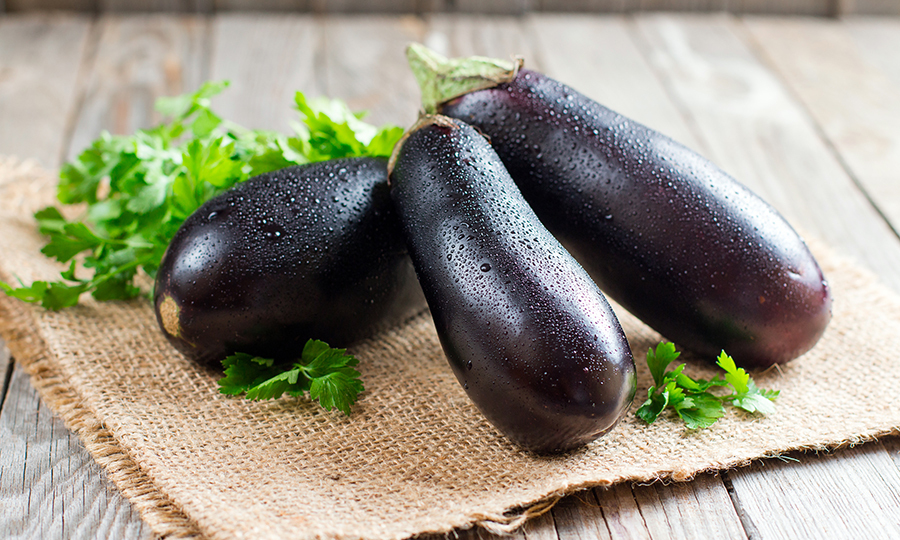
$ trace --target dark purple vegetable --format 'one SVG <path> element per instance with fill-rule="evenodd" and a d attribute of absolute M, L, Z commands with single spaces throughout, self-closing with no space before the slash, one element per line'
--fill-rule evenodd
<path fill-rule="evenodd" d="M 155 293 L 156 316 L 164 333 L 179 350 L 199 360 L 217 361 L 237 351 L 279 359 L 297 358 L 308 338 L 323 340 L 334 347 L 343 347 L 400 321 L 425 307 L 390 199 L 385 160 L 371 158 L 348 158 L 289 168 L 257 176 L 208 201 L 186 220 L 169 245 L 158 272 Z"/>
<path fill-rule="evenodd" d="M 568 248 L 607 294 L 667 338 L 710 359 L 724 349 L 741 365 L 758 368 L 789 361 L 810 349 L 821 336 L 830 318 L 831 297 L 823 273 L 802 239 L 772 207 L 707 160 L 677 142 L 604 107 L 560 83 L 534 71 L 512 69 L 505 82 L 468 93 L 436 107 L 441 113 L 466 121 L 485 133 L 524 195 L 547 228 Z"/>
<path fill-rule="evenodd" d="M 517 445 L 536 453 L 562 452 L 582 445 L 608 432 L 626 412 L 635 394 L 635 370 L 630 349 L 613 311 L 589 276 L 540 223 L 486 140 L 467 124 L 441 117 L 425 117 L 395 149 L 390 190 L 401 220 L 411 255 L 445 353 L 459 382 L 488 420 Z"/>

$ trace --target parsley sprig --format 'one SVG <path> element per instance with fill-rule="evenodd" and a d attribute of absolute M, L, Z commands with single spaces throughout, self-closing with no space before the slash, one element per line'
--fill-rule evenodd
<path fill-rule="evenodd" d="M 142 272 L 153 279 L 166 247 L 183 221 L 206 200 L 253 176 L 297 164 L 351 156 L 388 156 L 404 130 L 396 125 L 377 128 L 362 121 L 362 113 L 353 113 L 344 102 L 325 98 L 309 99 L 298 91 L 294 102 L 301 121 L 294 126 L 294 135 L 246 129 L 217 115 L 212 109 L 209 100 L 229 86 L 227 81 L 206 83 L 194 93 L 159 99 L 155 107 L 167 120 L 157 126 L 125 136 L 104 133 L 76 158 L 61 168 L 57 196 L 62 205 L 81 205 L 82 213 L 70 221 L 55 207 L 44 208 L 35 214 L 40 232 L 49 238 L 41 253 L 68 265 L 57 281 L 38 281 L 16 287 L 0 281 L 0 290 L 11 296 L 55 310 L 77 304 L 82 293 L 91 293 L 97 300 L 130 299 L 143 294 L 134 279 Z"/>
<path fill-rule="evenodd" d="M 685 423 L 689 429 L 699 429 L 709 427 L 725 414 L 725 405 L 730 405 L 751 413 L 770 414 L 776 410 L 773 401 L 780 391 L 759 389 L 745 369 L 737 367 L 732 357 L 722 351 L 717 360 L 717 365 L 725 371 L 724 380 L 717 375 L 711 380 L 693 379 L 684 373 L 685 364 L 679 364 L 676 368 L 667 371 L 667 367 L 680 356 L 673 343 L 663 342 L 657 345 L 656 350 L 649 348 L 647 355 L 647 363 L 655 384 L 648 389 L 648 399 L 636 412 L 637 416 L 650 425 L 668 408 L 672 409 Z M 711 392 L 715 388 L 730 389 L 730 393 L 724 395 Z"/>
<path fill-rule="evenodd" d="M 245 394 L 245 398 L 253 400 L 276 399 L 285 393 L 295 397 L 301 396 L 308 392 L 311 399 L 316 400 L 327 410 L 336 408 L 349 416 L 350 408 L 364 388 L 359 378 L 360 374 L 355 368 L 359 361 L 343 349 L 333 349 L 320 340 L 308 340 L 298 361 L 276 364 L 273 360 L 240 353 L 227 357 L 223 362 L 226 376 L 219 380 L 220 392 L 229 395 Z"/>

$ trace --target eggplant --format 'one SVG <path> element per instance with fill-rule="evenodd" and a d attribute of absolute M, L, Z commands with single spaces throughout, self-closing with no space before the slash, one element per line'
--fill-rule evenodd
<path fill-rule="evenodd" d="M 401 222 L 411 256 L 445 354 L 454 374 L 476 406 L 499 431 L 523 449 L 539 454 L 563 452 L 577 448 L 608 432 L 628 410 L 635 393 L 635 368 L 628 342 L 608 302 L 585 271 L 543 226 L 524 199 L 498 157 L 483 136 L 465 123 L 438 116 L 424 116 L 396 146 L 389 166 L 392 197 Z"/>
<path fill-rule="evenodd" d="M 812 348 L 824 331 L 831 314 L 831 294 L 823 272 L 801 237 L 775 209 L 707 159 L 669 138 L 603 106 L 563 84 L 537 72 L 497 62 L 506 72 L 467 88 L 435 89 L 435 80 L 442 78 L 440 57 L 422 48 L 410 47 L 410 59 L 423 86 L 423 97 L 430 86 L 435 111 L 470 123 L 485 134 L 542 222 L 570 251 L 607 295 L 668 339 L 711 360 L 724 349 L 744 367 L 759 368 L 787 362 Z"/>
<path fill-rule="evenodd" d="M 385 159 L 349 158 L 286 168 L 255 177 L 206 202 L 184 222 L 171 241 L 158 269 L 154 297 L 155 311 L 160 328 L 177 349 L 200 362 L 213 362 L 237 351 L 283 360 L 297 358 L 307 339 L 319 339 L 335 347 L 345 347 L 424 310 L 425 305 L 390 198 Z"/>

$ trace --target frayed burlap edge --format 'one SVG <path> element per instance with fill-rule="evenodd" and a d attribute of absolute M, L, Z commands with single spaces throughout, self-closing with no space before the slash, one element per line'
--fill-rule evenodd
<path fill-rule="evenodd" d="M 174 539 L 195 539 L 203 537 L 194 523 L 189 520 L 173 502 L 155 488 L 151 480 L 136 464 L 79 396 L 67 383 L 65 379 L 54 367 L 43 340 L 32 330 L 35 326 L 27 306 L 22 306 L 20 302 L 0 293 L 0 328 L 6 330 L 1 334 L 15 361 L 29 374 L 31 383 L 50 410 L 61 417 L 66 427 L 75 433 L 96 462 L 104 469 L 108 478 L 132 504 L 154 533 L 160 537 Z"/>
<path fill-rule="evenodd" d="M 37 325 L 32 313 L 33 308 L 0 292 L 0 333 L 16 363 L 20 365 L 29 376 L 32 385 L 48 408 L 62 419 L 66 428 L 74 432 L 94 459 L 104 470 L 108 478 L 131 503 L 154 533 L 161 538 L 180 539 L 195 539 L 203 537 L 196 526 L 177 506 L 155 487 L 150 478 L 136 464 L 108 430 L 57 370 L 46 345 L 36 329 Z M 0 178 L 35 177 L 47 177 L 47 173 L 35 161 L 21 161 L 14 158 L 0 156 Z M 0 280 L 11 283 L 11 276 L 0 274 Z"/>

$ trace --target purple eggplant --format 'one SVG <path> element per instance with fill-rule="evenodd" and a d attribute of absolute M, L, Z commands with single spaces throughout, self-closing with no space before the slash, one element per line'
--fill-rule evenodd
<path fill-rule="evenodd" d="M 669 138 L 608 109 L 563 84 L 537 72 L 510 66 L 506 77 L 495 77 L 485 85 L 469 85 L 472 91 L 454 89 L 445 101 L 435 97 L 432 109 L 470 123 L 486 135 L 538 217 L 588 271 L 604 292 L 669 340 L 711 359 L 724 349 L 745 367 L 765 367 L 798 357 L 816 344 L 830 319 L 831 296 L 823 273 L 804 241 L 776 210 L 705 158 Z M 436 70 L 419 79 L 424 87 L 443 75 Z M 411 49 L 411 60 L 431 53 Z"/>
<path fill-rule="evenodd" d="M 157 275 L 154 301 L 159 326 L 178 350 L 200 361 L 218 361 L 237 351 L 279 359 L 295 359 L 308 339 L 318 339 L 341 348 L 397 323 L 426 307 L 388 193 L 386 160 L 371 158 L 349 158 L 287 168 L 257 176 L 206 202 L 183 223 L 166 250 Z"/>
<path fill-rule="evenodd" d="M 433 115 L 422 119 L 395 148 L 390 174 L 391 194 L 399 215 L 416 272 L 432 314 L 442 347 L 456 376 L 474 403 L 494 426 L 520 447 L 539 454 L 567 451 L 587 443 L 609 431 L 626 412 L 635 394 L 635 369 L 629 345 L 608 302 L 586 272 L 542 225 L 484 137 L 463 122 Z"/>

